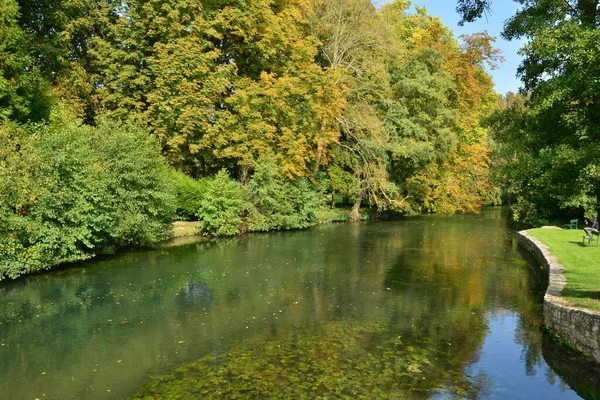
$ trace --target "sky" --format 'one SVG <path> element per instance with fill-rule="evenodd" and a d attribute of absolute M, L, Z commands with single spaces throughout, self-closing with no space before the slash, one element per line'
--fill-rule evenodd
<path fill-rule="evenodd" d="M 497 0 L 492 3 L 491 12 L 482 18 L 472 23 L 465 23 L 463 27 L 457 26 L 460 18 L 455 9 L 457 4 L 456 0 L 413 0 L 413 4 L 426 7 L 428 14 L 439 17 L 445 25 L 452 29 L 456 37 L 463 34 L 471 34 L 477 32 L 487 31 L 492 36 L 496 38 L 495 46 L 502 50 L 502 54 L 505 59 L 504 63 L 500 64 L 498 69 L 489 72 L 493 79 L 496 91 L 501 94 L 505 94 L 509 91 L 516 92 L 522 85 L 520 81 L 516 76 L 517 69 L 523 58 L 516 53 L 526 43 L 522 40 L 505 41 L 500 35 L 506 20 L 516 13 L 519 7 L 516 2 L 507 0 Z"/>

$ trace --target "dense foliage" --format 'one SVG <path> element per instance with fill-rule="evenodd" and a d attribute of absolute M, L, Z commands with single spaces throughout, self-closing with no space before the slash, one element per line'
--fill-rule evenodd
<path fill-rule="evenodd" d="M 242 223 L 241 215 L 245 208 L 245 204 L 243 191 L 241 187 L 236 181 L 231 179 L 225 170 L 221 170 L 217 175 L 211 178 L 207 178 L 205 182 L 205 191 L 201 198 L 197 215 L 202 222 L 202 227 L 205 232 L 221 235 L 235 235 Z"/>
<path fill-rule="evenodd" d="M 23 122 L 30 120 L 38 121 L 48 117 L 51 99 L 48 90 L 50 85 L 42 78 L 39 68 L 34 64 L 30 51 L 32 44 L 28 42 L 26 35 L 19 23 L 20 12 L 18 3 L 14 0 L 1 0 L 0 5 L 0 60 L 0 121 L 10 118 L 10 119 Z"/>
<path fill-rule="evenodd" d="M 33 259 L 48 258 L 34 268 L 21 259 L 19 268 L 35 270 L 53 263 L 75 260 L 124 245 L 149 243 L 165 236 L 166 217 L 175 209 L 178 219 L 199 220 L 204 233 L 232 235 L 239 232 L 302 228 L 315 224 L 326 197 L 342 196 L 353 205 L 350 220 L 360 220 L 360 206 L 368 205 L 376 214 L 389 210 L 399 212 L 475 212 L 486 202 L 491 202 L 486 131 L 480 122 L 492 111 L 495 93 L 485 67 L 493 67 L 499 56 L 492 46 L 494 39 L 482 33 L 456 39 L 440 21 L 406 0 L 396 0 L 378 9 L 368 0 L 210 0 L 201 2 L 186 0 L 117 2 L 100 0 L 38 2 L 27 0 L 0 0 L 0 97 L 0 123 L 3 134 L 4 179 L 20 182 L 0 200 L 19 218 L 31 218 L 28 209 L 75 217 L 54 222 L 55 228 L 66 230 L 78 225 L 70 234 L 55 233 L 54 242 L 66 241 L 68 250 L 34 250 L 42 242 L 30 235 L 49 236 L 39 227 L 24 235 L 10 234 L 25 254 L 40 252 Z M 107 184 L 96 170 L 100 162 L 131 174 Z M 158 140 L 161 151 L 150 167 L 145 161 L 150 140 Z M 135 175 L 144 167 L 160 181 L 149 196 L 149 182 Z M 173 167 L 165 174 L 177 197 L 173 205 L 164 182 L 161 158 Z M 140 150 L 127 137 L 119 144 L 120 132 L 148 132 L 153 139 L 137 133 Z M 122 199 L 109 218 L 105 211 L 110 195 Z M 62 153 L 70 173 L 62 173 L 63 163 L 45 162 Z M 49 118 L 51 108 L 70 110 L 58 120 Z M 40 183 L 35 163 L 49 178 Z M 63 195 L 64 185 L 69 186 L 69 195 Z M 54 132 L 43 140 L 41 132 Z M 14 167 L 22 161 L 26 168 Z"/>
<path fill-rule="evenodd" d="M 324 198 L 319 185 L 314 184 L 303 178 L 292 181 L 286 180 L 284 173 L 274 158 L 261 158 L 251 179 L 245 186 L 232 179 L 225 170 L 221 170 L 216 176 L 203 179 L 204 191 L 199 197 L 199 206 L 197 210 L 197 216 L 205 233 L 221 235 L 234 235 L 240 232 L 251 231 L 266 231 L 274 229 L 282 230 L 304 228 L 315 225 L 317 221 L 317 213 L 323 206 Z"/>
<path fill-rule="evenodd" d="M 493 137 L 496 144 L 496 163 L 499 167 L 499 181 L 514 199 L 513 208 L 515 218 L 536 225 L 541 225 L 559 217 L 597 215 L 600 205 L 600 94 L 600 8 L 598 0 L 557 1 L 527 1 L 516 15 L 507 22 L 503 35 L 509 38 L 527 37 L 529 41 L 521 51 L 525 58 L 518 70 L 529 96 L 508 96 L 492 121 Z"/>
<path fill-rule="evenodd" d="M 101 113 L 118 119 L 142 121 L 161 141 L 163 153 L 177 169 L 197 177 L 214 175 L 225 166 L 234 178 L 247 179 L 261 156 L 274 156 L 288 179 L 331 171 L 332 189 L 356 199 L 357 209 L 364 197 L 377 209 L 448 212 L 476 210 L 482 203 L 480 193 L 485 191 L 487 158 L 477 120 L 487 113 L 493 92 L 491 81 L 482 68 L 485 61 L 497 58 L 490 45 L 494 39 L 484 35 L 463 38 L 463 45 L 453 39 L 450 31 L 420 9 L 411 12 L 410 2 L 398 0 L 379 11 L 367 0 L 306 1 L 276 0 L 191 2 L 184 0 L 118 3 L 95 0 L 53 2 L 53 7 L 40 9 L 35 4 L 22 0 L 13 12 L 17 37 L 22 37 L 30 46 L 19 51 L 37 63 L 36 69 L 44 72 L 62 101 L 69 103 L 87 123 L 92 124 Z M 23 68 L 22 76 L 30 76 L 32 72 Z M 452 175 L 450 186 L 443 183 Z"/>
<path fill-rule="evenodd" d="M 197 180 L 183 173 L 171 169 L 169 177 L 175 188 L 175 198 L 176 216 L 177 220 L 192 221 L 197 219 L 197 215 L 203 196 L 206 191 L 206 182 Z"/>
<path fill-rule="evenodd" d="M 283 172 L 274 158 L 261 158 L 257 166 L 255 173 L 246 188 L 247 197 L 252 206 L 250 214 L 250 230 L 289 229 L 305 228 L 315 224 L 317 220 L 317 212 L 323 207 L 324 199 L 320 185 L 313 184 L 304 178 L 297 179 L 291 182 L 286 180 Z"/>
<path fill-rule="evenodd" d="M 158 155 L 158 149 L 153 138 L 139 128 L 101 120 L 96 128 L 79 125 L 72 118 L 56 113 L 46 125 L 17 126 L 12 124 L 2 127 L 0 133 L 0 277 L 15 277 L 24 273 L 46 269 L 60 263 L 87 259 L 96 254 L 111 252 L 121 246 L 146 245 L 169 237 L 173 199 L 172 190 L 166 174 L 166 166 Z"/>
<path fill-rule="evenodd" d="M 461 45 L 440 21 L 419 8 L 411 13 L 409 1 L 396 1 L 386 5 L 378 12 L 365 0 L 316 1 L 315 32 L 323 43 L 323 63 L 340 74 L 339 82 L 348 87 L 347 105 L 337 122 L 340 135 L 331 165 L 326 168 L 332 183 L 331 190 L 356 198 L 353 215 L 356 220 L 362 199 L 366 197 L 371 205 L 380 210 L 389 208 L 407 212 L 438 212 L 477 211 L 484 202 L 489 187 L 487 149 L 484 141 L 486 132 L 479 124 L 492 109 L 494 102 L 491 78 L 484 72 L 484 63 L 492 65 L 499 59 L 498 52 L 492 48 L 493 39 L 484 33 L 463 37 Z"/>

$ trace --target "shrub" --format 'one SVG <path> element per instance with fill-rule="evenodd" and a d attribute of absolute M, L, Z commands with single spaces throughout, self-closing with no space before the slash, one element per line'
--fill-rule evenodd
<path fill-rule="evenodd" d="M 246 188 L 246 196 L 253 206 L 249 213 L 249 230 L 289 229 L 304 228 L 317 224 L 317 212 L 323 207 L 325 199 L 319 186 L 312 184 L 305 178 L 298 178 L 291 182 L 284 177 L 282 169 L 273 157 L 262 157 L 258 162 L 253 176 Z"/>
<path fill-rule="evenodd" d="M 197 220 L 197 215 L 204 193 L 206 189 L 205 185 L 206 181 L 196 180 L 185 174 L 171 169 L 170 178 L 175 188 L 176 202 L 175 200 L 177 218 L 183 220 L 188 221 Z"/>
<path fill-rule="evenodd" d="M 246 204 L 241 185 L 234 180 L 230 178 L 226 170 L 222 169 L 216 176 L 201 180 L 201 184 L 204 186 L 205 190 L 198 209 L 197 215 L 201 223 L 202 229 L 207 233 L 219 235 L 234 235 L 238 233 L 242 224 L 242 214 L 246 208 Z"/>
<path fill-rule="evenodd" d="M 87 259 L 97 254 L 111 252 L 122 246 L 151 244 L 169 237 L 173 210 L 172 188 L 167 179 L 167 168 L 160 157 L 158 147 L 152 137 L 140 129 L 107 121 L 100 121 L 97 128 L 79 125 L 76 120 L 64 113 L 53 113 L 49 124 L 23 126 L 13 125 L 0 127 L 0 279 L 49 268 L 57 264 Z"/>
<path fill-rule="evenodd" d="M 154 137 L 144 130 L 131 126 L 122 126 L 112 121 L 101 121 L 98 127 L 90 132 L 90 138 L 105 173 L 102 177 L 104 187 L 108 194 L 109 213 L 112 223 L 109 231 L 110 239 L 117 247 L 133 245 L 147 245 L 169 238 L 175 207 L 174 187 L 168 178 L 168 167 L 160 154 L 160 150 Z"/>

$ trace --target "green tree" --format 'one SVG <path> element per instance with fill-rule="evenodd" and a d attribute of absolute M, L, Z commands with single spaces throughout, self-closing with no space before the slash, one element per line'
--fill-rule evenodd
<path fill-rule="evenodd" d="M 248 207 L 244 197 L 244 193 L 240 184 L 231 178 L 226 170 L 222 169 L 213 177 L 204 179 L 202 183 L 205 188 L 205 190 L 199 205 L 197 216 L 201 222 L 202 230 L 208 234 L 223 235 L 235 235 L 240 233 L 243 221 L 242 215 Z"/>
<path fill-rule="evenodd" d="M 495 139 L 512 153 L 512 162 L 503 169 L 508 181 L 512 183 L 516 198 L 515 218 L 536 224 L 540 224 L 563 213 L 596 214 L 600 205 L 600 166 L 597 155 L 600 148 L 600 52 L 597 44 L 600 39 L 599 2 L 595 0 L 557 1 L 528 1 L 523 3 L 523 8 L 506 23 L 503 35 L 508 39 L 526 37 L 529 41 L 521 50 L 524 60 L 518 71 L 531 97 L 526 110 L 519 109 L 503 112 L 494 125 L 496 132 Z M 514 131 L 508 132 L 506 126 L 514 127 Z"/>
<path fill-rule="evenodd" d="M 491 0 L 458 0 L 458 4 L 456 10 L 462 17 L 461 22 L 460 20 L 459 25 L 462 25 L 466 22 L 472 22 L 491 10 Z"/>
<path fill-rule="evenodd" d="M 397 42 L 397 50 L 389 62 L 392 89 L 387 106 L 385 126 L 391 141 L 392 178 L 397 184 L 406 209 L 416 212 L 422 211 L 448 213 L 459 211 L 476 211 L 483 205 L 485 194 L 489 189 L 487 175 L 488 163 L 485 143 L 486 131 L 481 125 L 482 120 L 492 109 L 495 99 L 491 79 L 483 68 L 485 63 L 494 64 L 498 60 L 498 51 L 492 48 L 493 39 L 484 33 L 462 38 L 461 44 L 453 38 L 451 32 L 436 18 L 427 15 L 426 10 L 418 7 L 415 13 L 409 14 L 407 4 L 397 2 L 385 6 L 382 10 Z"/>
<path fill-rule="evenodd" d="M 388 175 L 388 152 L 390 145 L 389 138 L 383 128 L 384 103 L 389 89 L 389 78 L 386 68 L 386 54 L 391 50 L 387 25 L 370 1 L 366 0 L 337 0 L 335 1 L 315 1 L 313 7 L 312 28 L 323 44 L 321 50 L 321 64 L 338 73 L 338 83 L 348 88 L 348 101 L 343 113 L 336 121 L 340 135 L 335 152 L 336 156 L 328 170 L 333 189 L 356 199 L 349 219 L 356 221 L 360 220 L 358 211 L 364 198 L 368 199 L 371 204 L 381 210 L 395 205 L 397 192 Z M 320 158 L 318 153 L 314 170 L 315 176 L 320 164 Z M 349 182 L 349 186 L 345 188 L 340 187 L 342 182 Z"/>
<path fill-rule="evenodd" d="M 183 173 L 172 169 L 169 178 L 175 187 L 176 203 L 176 218 L 188 221 L 197 220 L 197 213 L 205 191 L 205 186 L 203 181 L 197 180 Z"/>
<path fill-rule="evenodd" d="M 44 118 L 48 117 L 51 100 L 49 87 L 43 79 L 29 52 L 30 46 L 27 35 L 19 25 L 20 14 L 17 2 L 13 0 L 1 0 L 0 5 L 0 49 L 0 122 L 10 119 L 23 122 L 32 121 L 38 121 Z"/>
<path fill-rule="evenodd" d="M 283 230 L 304 228 L 317 224 L 317 212 L 323 207 L 324 199 L 320 186 L 309 182 L 307 178 L 300 178 L 290 181 L 285 177 L 283 169 L 273 156 L 264 156 L 258 160 L 252 178 L 245 189 L 247 199 L 252 205 L 249 211 L 249 230 L 256 231 L 275 229 Z"/>

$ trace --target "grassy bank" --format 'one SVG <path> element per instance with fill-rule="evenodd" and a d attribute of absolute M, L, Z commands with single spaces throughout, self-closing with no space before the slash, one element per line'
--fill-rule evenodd
<path fill-rule="evenodd" d="M 328 208 L 320 210 L 317 214 L 317 224 L 323 224 L 341 222 L 347 222 L 350 220 L 351 208 Z M 361 221 L 367 221 L 372 219 L 372 213 L 368 210 L 361 210 L 359 211 Z"/>
<path fill-rule="evenodd" d="M 198 235 L 202 234 L 201 225 L 200 227 L 200 222 L 196 221 L 174 221 L 172 225 L 173 238 L 178 238 Z"/>
<path fill-rule="evenodd" d="M 578 306 L 600 311 L 600 247 L 596 247 L 595 242 L 590 245 L 584 245 L 582 239 L 584 235 L 584 230 L 536 229 L 528 231 L 530 235 L 547 245 L 549 249 L 558 259 L 565 269 L 564 273 L 567 280 L 567 285 L 563 292 L 563 297 Z"/>
<path fill-rule="evenodd" d="M 320 210 L 317 214 L 317 225 L 341 222 L 348 222 L 350 219 L 351 208 L 327 208 Z M 174 221 L 172 225 L 173 239 L 175 239 L 206 234 L 202 229 L 200 221 Z M 368 221 L 374 218 L 370 210 L 361 210 L 360 215 L 361 221 Z"/>

